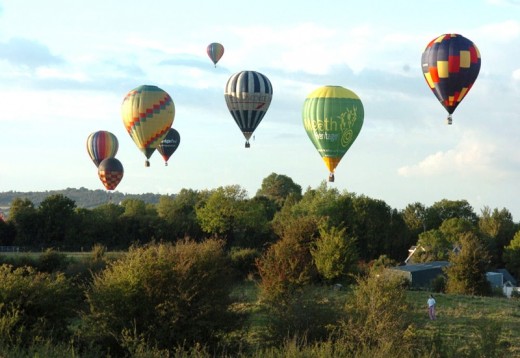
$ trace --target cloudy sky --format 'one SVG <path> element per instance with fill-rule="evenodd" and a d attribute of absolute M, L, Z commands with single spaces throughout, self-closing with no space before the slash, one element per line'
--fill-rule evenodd
<path fill-rule="evenodd" d="M 84 145 L 90 132 L 109 130 L 119 138 L 118 158 L 124 165 L 125 175 L 117 190 L 127 193 L 177 193 L 181 188 L 210 189 L 239 183 L 252 197 L 270 173 L 286 174 L 305 189 L 318 186 L 328 175 L 326 167 L 303 129 L 301 113 L 305 96 L 321 85 L 339 85 L 353 90 L 362 100 L 366 116 L 360 135 L 337 167 L 335 188 L 383 200 L 396 210 L 418 201 L 428 206 L 441 199 L 467 199 L 478 214 L 483 207 L 510 209 L 515 221 L 520 221 L 520 0 L 414 1 L 372 1 L 328 0 L 323 2 L 266 0 L 255 2 L 239 0 L 203 1 L 156 0 L 152 1 L 80 0 L 0 0 L 0 191 L 36 191 L 72 188 L 104 189 Z M 428 42 L 443 33 L 459 33 L 476 43 L 482 56 L 482 67 L 475 85 L 455 113 L 452 127 L 445 124 L 446 113 L 428 87 L 421 72 L 421 54 Z M 144 158 L 124 128 L 120 113 L 121 101 L 128 91 L 142 84 L 158 85 L 172 96 L 177 110 L 173 126 L 181 133 L 181 144 L 166 168 L 157 152 L 151 157 L 151 167 L 144 168 Z M 267 76 L 273 85 L 273 100 L 248 149 L 244 149 L 244 138 L 227 110 L 223 92 L 228 77 L 242 70 L 256 70 Z M 210 42 L 222 42 L 226 51 L 215 69 L 205 51 Z"/>

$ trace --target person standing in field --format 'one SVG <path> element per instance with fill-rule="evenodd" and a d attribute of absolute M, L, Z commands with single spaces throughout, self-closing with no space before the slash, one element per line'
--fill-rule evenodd
<path fill-rule="evenodd" d="M 430 320 L 435 320 L 436 318 L 435 307 L 436 309 L 436 301 L 433 296 L 431 294 L 427 301 L 428 309 Z"/>

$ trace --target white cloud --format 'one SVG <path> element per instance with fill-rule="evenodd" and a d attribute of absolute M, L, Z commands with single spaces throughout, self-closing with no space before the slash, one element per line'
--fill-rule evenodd
<path fill-rule="evenodd" d="M 520 81 L 520 68 L 515 70 L 514 70 L 512 74 L 513 79 L 517 81 Z"/>
<path fill-rule="evenodd" d="M 508 20 L 503 22 L 488 24 L 482 27 L 478 31 L 478 37 L 483 38 L 488 38 L 494 42 L 492 43 L 506 43 L 511 41 L 520 37 L 520 22 L 513 20 Z"/>
<path fill-rule="evenodd" d="M 405 177 L 418 177 L 437 176 L 458 174 L 466 177 L 483 176 L 502 176 L 503 172 L 501 169 L 494 167 L 493 159 L 497 156 L 497 151 L 495 146 L 492 142 L 478 136 L 473 133 L 468 133 L 462 139 L 458 145 L 453 149 L 438 152 L 428 156 L 418 163 L 413 165 L 405 166 L 398 169 L 398 175 Z"/>

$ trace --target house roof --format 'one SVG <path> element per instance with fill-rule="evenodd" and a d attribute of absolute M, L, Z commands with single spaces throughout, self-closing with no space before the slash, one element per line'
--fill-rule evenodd
<path fill-rule="evenodd" d="M 501 273 L 503 276 L 503 281 L 505 282 L 509 281 L 510 282 L 515 286 L 517 286 L 517 280 L 511 275 L 507 269 L 497 269 L 492 271 L 492 272 Z"/>
<path fill-rule="evenodd" d="M 393 267 L 393 269 L 409 272 L 414 272 L 433 269 L 441 269 L 449 265 L 449 261 L 435 261 L 431 262 L 414 264 L 411 264 L 400 266 Z"/>

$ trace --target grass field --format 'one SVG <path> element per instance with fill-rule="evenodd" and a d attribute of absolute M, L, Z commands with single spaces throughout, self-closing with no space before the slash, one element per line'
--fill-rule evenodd
<path fill-rule="evenodd" d="M 500 347 L 505 347 L 512 357 L 520 357 L 520 300 L 501 297 L 482 297 L 433 293 L 437 302 L 437 320 L 433 321 L 429 319 L 426 302 L 431 292 L 426 291 L 407 291 L 407 298 L 410 308 L 410 313 L 418 337 L 431 337 L 437 334 L 442 341 L 448 342 L 459 347 L 467 347 L 468 351 L 472 347 L 481 346 L 483 341 L 492 344 L 497 343 Z M 249 334 L 253 342 L 255 336 L 260 335 L 265 323 L 265 317 L 257 301 L 258 289 L 254 282 L 248 282 L 236 287 L 233 296 L 238 301 L 234 306 L 234 310 L 249 313 Z M 337 291 L 327 288 L 317 286 L 316 290 L 326 290 L 325 296 L 338 310 L 342 310 L 348 295 L 351 294 L 349 290 Z"/>

